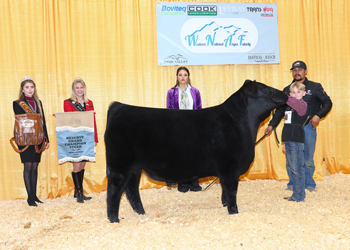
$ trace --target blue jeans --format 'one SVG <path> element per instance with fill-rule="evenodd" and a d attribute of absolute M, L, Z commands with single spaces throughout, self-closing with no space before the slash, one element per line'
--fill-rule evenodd
<path fill-rule="evenodd" d="M 304 156 L 304 144 L 299 142 L 286 141 L 285 144 L 286 152 L 286 156 L 289 163 L 290 169 L 292 173 L 294 181 L 293 186 L 293 193 L 291 197 L 294 200 L 300 202 L 300 201 L 304 201 L 305 197 L 305 179 Z"/>
<path fill-rule="evenodd" d="M 315 167 L 313 158 L 315 150 L 317 133 L 316 127 L 314 130 L 311 123 L 308 123 L 308 124 L 304 126 L 305 137 L 304 152 L 304 156 L 305 178 L 305 188 L 316 188 L 316 184 L 313 178 L 314 170 L 315 172 Z M 288 187 L 293 186 L 293 177 L 287 158 L 286 164 L 288 175 L 290 180 L 288 184 L 287 185 Z"/>

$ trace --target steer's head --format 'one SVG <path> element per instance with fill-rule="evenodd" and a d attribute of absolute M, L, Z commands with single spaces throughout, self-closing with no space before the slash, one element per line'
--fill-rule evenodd
<path fill-rule="evenodd" d="M 251 97 L 256 98 L 263 98 L 268 102 L 270 101 L 269 100 L 273 102 L 277 105 L 285 104 L 288 99 L 288 96 L 283 92 L 277 89 L 268 86 L 262 83 L 254 81 L 248 80 L 246 80 L 242 88 L 245 94 Z"/>
<path fill-rule="evenodd" d="M 252 112 L 258 115 L 261 121 L 267 118 L 272 110 L 278 107 L 283 104 L 285 104 L 289 97 L 283 92 L 279 90 L 258 82 L 249 80 L 246 80 L 242 88 L 241 89 L 246 96 L 250 99 L 249 103 L 250 103 L 249 108 Z"/>

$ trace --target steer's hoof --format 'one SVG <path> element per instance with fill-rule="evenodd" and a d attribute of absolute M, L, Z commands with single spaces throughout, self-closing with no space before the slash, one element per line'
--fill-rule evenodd
<path fill-rule="evenodd" d="M 108 217 L 111 223 L 118 223 L 121 221 L 117 218 Z"/>
<path fill-rule="evenodd" d="M 238 214 L 238 211 L 232 211 L 234 212 L 229 212 L 229 214 Z"/>
<path fill-rule="evenodd" d="M 144 209 L 138 209 L 136 210 L 135 211 L 135 212 L 141 215 L 144 215 L 145 213 Z"/>
<path fill-rule="evenodd" d="M 238 210 L 237 207 L 233 207 L 235 208 L 232 208 L 228 210 L 229 214 L 238 214 Z"/>

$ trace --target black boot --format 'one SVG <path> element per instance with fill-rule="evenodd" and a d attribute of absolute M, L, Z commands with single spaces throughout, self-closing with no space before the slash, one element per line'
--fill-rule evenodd
<path fill-rule="evenodd" d="M 83 193 L 83 189 L 81 185 L 80 178 L 80 174 L 79 172 L 73 173 L 75 172 L 72 172 L 72 176 L 75 187 L 75 190 L 77 190 L 77 196 L 76 196 L 78 204 L 79 203 L 84 203 Z"/>
<path fill-rule="evenodd" d="M 196 180 L 192 180 L 190 183 L 190 188 L 189 186 L 190 191 L 198 192 L 196 191 L 202 191 L 202 188 L 199 184 L 198 179 L 194 179 Z"/>
<path fill-rule="evenodd" d="M 74 193 L 74 198 L 77 198 L 77 194 L 78 192 L 76 187 Z M 81 174 L 81 170 L 80 172 L 75 172 L 80 175 Z"/>
<path fill-rule="evenodd" d="M 81 186 L 83 187 L 84 174 L 85 170 L 86 169 L 83 169 L 80 171 L 81 175 Z M 93 198 L 91 197 L 86 197 L 83 192 L 83 196 L 84 200 L 89 200 Z"/>
<path fill-rule="evenodd" d="M 82 183 L 84 179 L 84 172 L 85 170 L 83 169 L 79 172 L 78 172 L 81 176 L 81 180 L 82 180 L 81 185 L 83 188 L 83 183 Z M 83 192 L 83 199 L 85 200 L 89 200 L 93 198 L 91 197 L 86 197 Z M 74 197 L 75 199 L 77 196 L 77 191 L 75 188 Z"/>
<path fill-rule="evenodd" d="M 183 181 L 185 182 L 178 182 L 178 190 L 179 192 L 183 192 L 184 193 L 188 191 L 190 187 L 188 181 Z"/>

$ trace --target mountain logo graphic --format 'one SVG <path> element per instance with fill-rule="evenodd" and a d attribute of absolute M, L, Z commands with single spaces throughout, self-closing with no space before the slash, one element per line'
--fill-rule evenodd
<path fill-rule="evenodd" d="M 187 21 L 182 27 L 180 36 L 182 43 L 187 50 L 196 53 L 210 53 L 249 52 L 256 46 L 258 39 L 258 32 L 256 26 L 249 20 L 245 18 L 194 18 Z"/>
<path fill-rule="evenodd" d="M 180 54 L 176 54 L 178 55 L 170 55 L 163 60 L 187 60 L 187 58 Z"/>

